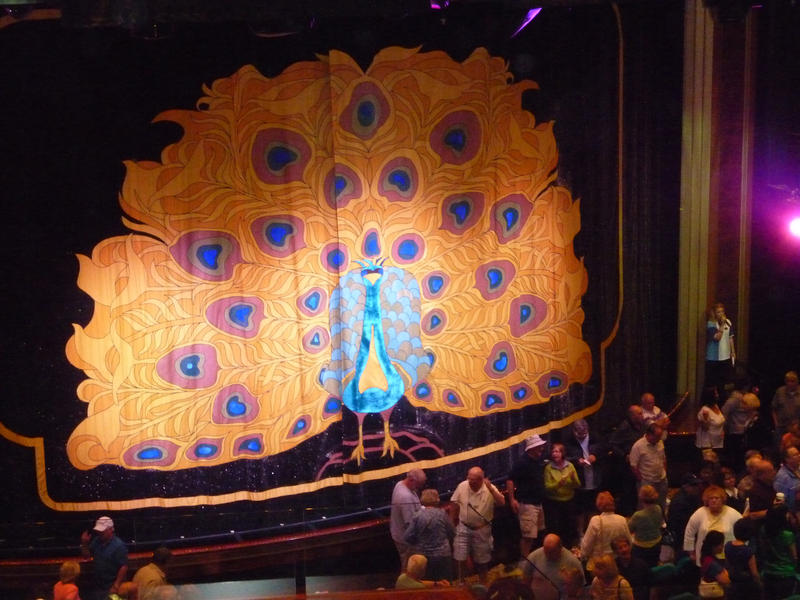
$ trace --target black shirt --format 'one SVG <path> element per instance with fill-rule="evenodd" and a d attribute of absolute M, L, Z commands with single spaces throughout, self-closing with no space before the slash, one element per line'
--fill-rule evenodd
<path fill-rule="evenodd" d="M 539 460 L 534 460 L 526 452 L 513 466 L 508 478 L 509 480 L 513 481 L 516 489 L 515 493 L 515 497 L 517 501 L 527 504 L 541 504 L 544 498 L 544 462 Z"/>

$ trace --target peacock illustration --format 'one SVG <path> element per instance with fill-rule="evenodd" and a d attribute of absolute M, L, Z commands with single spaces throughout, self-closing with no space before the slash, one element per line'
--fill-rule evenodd
<path fill-rule="evenodd" d="M 557 152 L 551 123 L 537 124 L 532 114 L 522 109 L 522 93 L 537 86 L 531 81 L 512 83 L 504 62 L 479 48 L 460 64 L 443 53 L 393 47 L 379 52 L 366 72 L 342 51 L 292 65 L 275 78 L 266 78 L 250 65 L 206 88 L 195 110 L 170 110 L 157 117 L 182 125 L 183 138 L 163 150 L 160 161 L 129 161 L 120 197 L 124 222 L 134 233 L 101 241 L 89 256 L 79 256 L 78 286 L 93 298 L 95 310 L 87 326 L 76 325 L 65 352 L 71 363 L 87 375 L 76 391 L 89 410 L 67 441 L 68 458 L 79 469 L 111 464 L 130 469 L 173 470 L 274 456 L 324 432 L 348 410 L 357 416 L 359 439 L 349 458 L 363 462 L 365 416 L 379 414 L 383 420 L 383 454 L 393 456 L 397 448 L 388 417 L 402 397 L 415 407 L 471 418 L 542 403 L 591 375 L 591 353 L 581 334 L 587 275 L 571 244 L 580 227 L 579 204 L 556 183 Z"/>
<path fill-rule="evenodd" d="M 393 455 L 397 446 L 389 433 L 389 414 L 406 389 L 410 389 L 429 372 L 434 356 L 422 348 L 420 336 L 420 294 L 418 285 L 411 275 L 400 269 L 384 267 L 371 261 L 362 265 L 363 269 L 345 275 L 331 298 L 331 330 L 335 334 L 345 330 L 348 336 L 341 341 L 341 353 L 321 373 L 320 380 L 328 391 L 342 398 L 343 403 L 357 415 L 359 424 L 359 441 L 352 455 L 359 461 L 365 457 L 363 445 L 363 420 L 366 413 L 381 413 L 384 425 L 384 456 L 388 451 Z M 384 307 L 388 307 L 393 317 L 400 318 L 400 324 L 388 323 L 384 330 L 382 315 L 386 314 Z M 340 320 L 343 314 L 349 315 L 346 322 Z M 343 358 L 350 367 L 342 369 Z"/>

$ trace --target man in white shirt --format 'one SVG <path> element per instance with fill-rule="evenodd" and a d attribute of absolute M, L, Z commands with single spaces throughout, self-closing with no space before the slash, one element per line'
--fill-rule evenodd
<path fill-rule="evenodd" d="M 651 485 L 658 491 L 660 505 L 664 508 L 668 488 L 667 484 L 666 461 L 663 439 L 662 440 L 663 429 L 655 423 L 651 423 L 646 429 L 644 436 L 635 442 L 631 449 L 629 457 L 629 462 L 637 481 L 638 490 L 644 485 Z"/>
<path fill-rule="evenodd" d="M 497 488 L 486 478 L 482 469 L 476 466 L 469 469 L 467 479 L 459 483 L 450 499 L 458 508 L 458 524 L 453 545 L 453 555 L 459 566 L 459 580 L 464 578 L 466 560 L 471 556 L 482 583 L 485 579 L 493 548 L 492 523 L 495 505 L 501 506 L 505 505 L 505 498 Z"/>

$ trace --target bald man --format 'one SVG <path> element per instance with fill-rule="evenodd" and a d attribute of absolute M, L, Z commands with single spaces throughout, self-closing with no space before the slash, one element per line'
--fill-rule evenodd
<path fill-rule="evenodd" d="M 580 573 L 581 585 L 585 585 L 585 578 L 583 574 L 583 568 L 578 558 L 563 547 L 560 537 L 555 534 L 547 534 L 544 539 L 542 547 L 532 552 L 527 558 L 529 563 L 526 567 L 526 574 L 530 577 L 532 589 L 536 600 L 557 600 L 565 595 L 565 581 L 562 573 L 570 569 L 577 569 Z"/>
<path fill-rule="evenodd" d="M 457 486 L 451 497 L 451 501 L 457 506 L 458 522 L 453 546 L 454 550 L 453 555 L 458 564 L 460 580 L 464 578 L 467 558 L 472 557 L 476 572 L 484 583 L 493 548 L 492 523 L 495 505 L 504 506 L 505 498 L 489 480 L 480 467 L 475 466 L 469 469 L 467 479 Z"/>

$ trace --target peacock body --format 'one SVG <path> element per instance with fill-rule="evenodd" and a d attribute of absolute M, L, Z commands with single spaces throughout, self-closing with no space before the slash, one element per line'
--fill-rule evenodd
<path fill-rule="evenodd" d="M 120 200 L 131 235 L 103 240 L 89 257 L 80 256 L 79 286 L 94 299 L 95 312 L 85 328 L 76 324 L 66 350 L 70 362 L 87 374 L 77 393 L 88 406 L 86 419 L 76 427 L 66 446 L 71 462 L 81 470 L 112 463 L 126 468 L 171 470 L 272 456 L 297 446 L 342 419 L 343 405 L 358 416 L 360 438 L 365 414 L 384 416 L 384 454 L 395 452 L 387 416 L 403 396 L 413 405 L 469 418 L 541 403 L 591 375 L 591 354 L 581 335 L 586 273 L 571 244 L 580 227 L 579 208 L 566 189 L 555 185 L 557 155 L 551 123 L 538 124 L 521 106 L 521 95 L 533 82 L 510 83 L 504 62 L 480 48 L 461 64 L 441 53 L 389 47 L 379 53 L 365 73 L 348 55 L 334 51 L 317 61 L 297 63 L 270 80 L 249 66 L 207 88 L 196 110 L 171 110 L 158 117 L 181 124 L 185 135 L 162 152 L 161 161 L 129 162 Z M 365 457 L 361 438 L 351 458 Z"/>

